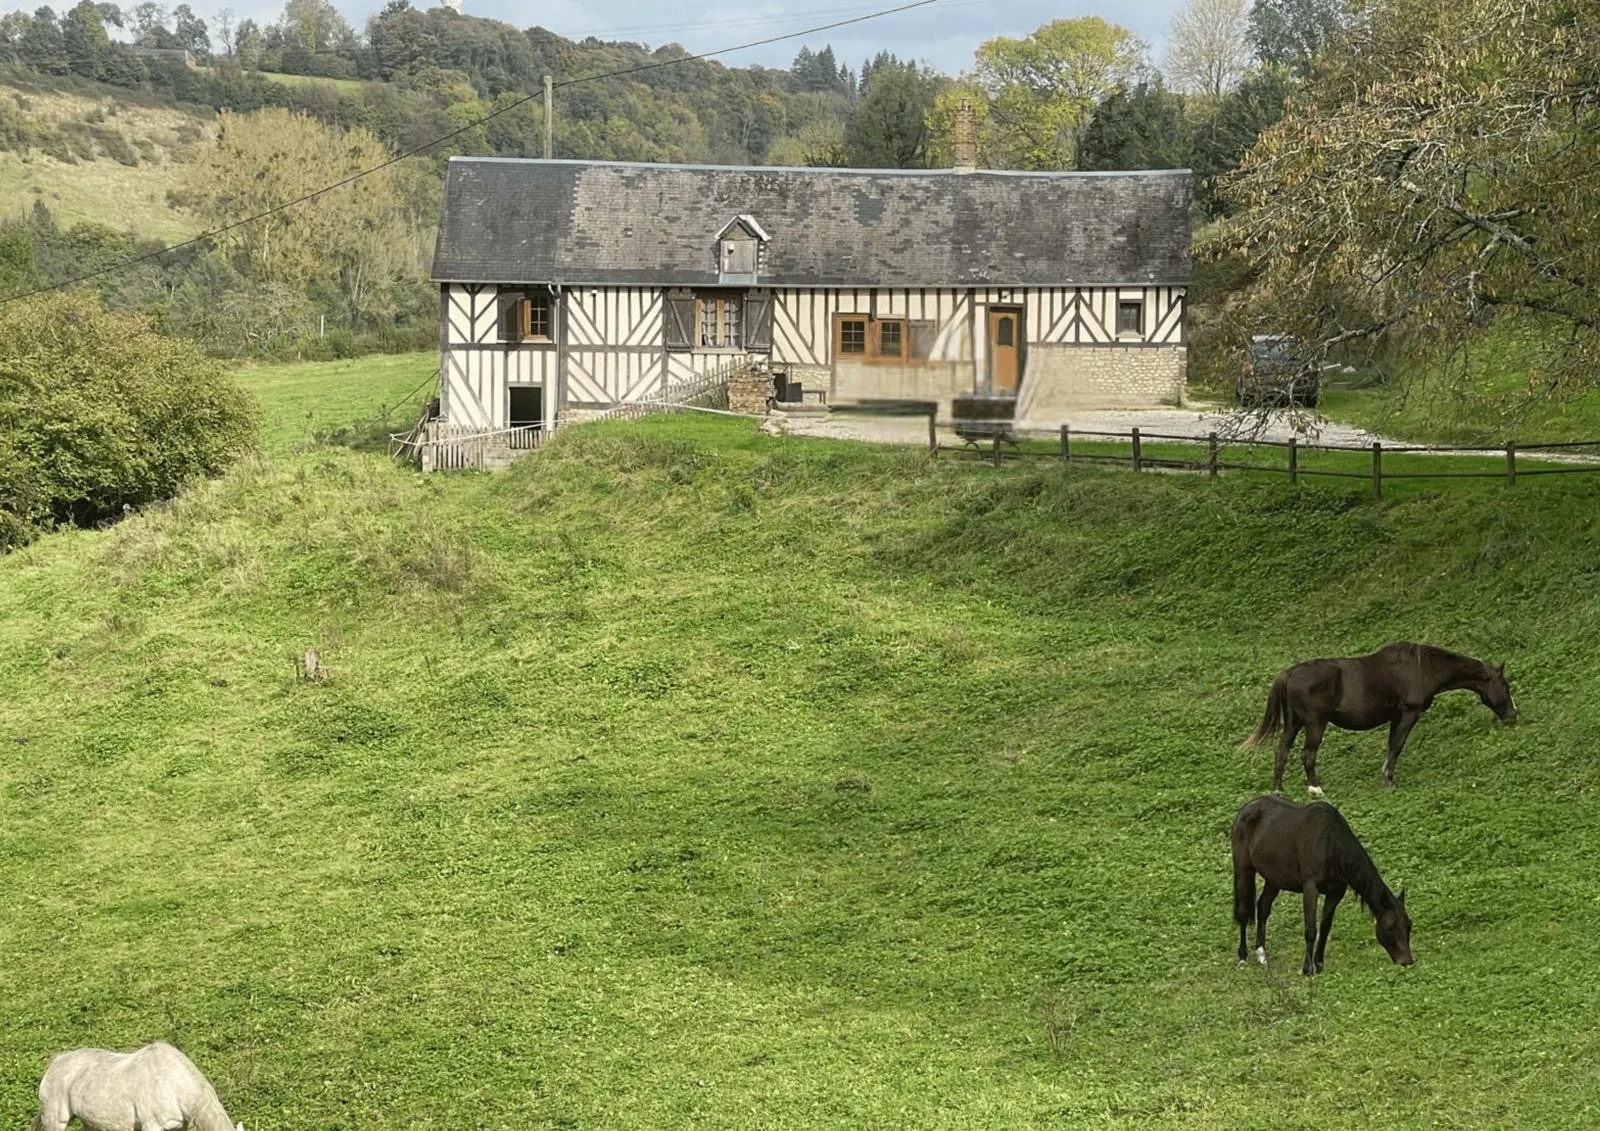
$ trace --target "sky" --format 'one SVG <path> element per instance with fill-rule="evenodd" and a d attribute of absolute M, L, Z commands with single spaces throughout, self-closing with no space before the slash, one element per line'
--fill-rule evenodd
<path fill-rule="evenodd" d="M 758 64 L 786 69 L 803 43 L 818 49 L 830 43 L 841 61 L 853 68 L 882 49 L 923 61 L 952 76 L 969 67 L 976 45 L 994 36 L 1021 36 L 1054 19 L 1096 15 L 1129 28 L 1152 46 L 1152 60 L 1159 63 L 1162 41 L 1181 0 L 1120 0 L 1116 2 L 1063 3 L 1050 0 L 938 0 L 928 7 L 811 36 L 718 57 L 731 66 Z M 898 0 L 757 0 L 743 5 L 721 0 L 668 13 L 659 0 L 549 0 L 536 6 L 511 0 L 463 0 L 462 13 L 501 20 L 522 28 L 539 25 L 575 40 L 589 36 L 643 42 L 654 48 L 674 41 L 694 52 L 712 51 L 851 18 L 894 6 Z M 274 21 L 282 5 L 260 0 L 189 0 L 191 7 L 211 24 L 214 11 L 226 7 L 264 23 Z M 333 0 L 334 4 L 359 31 L 384 0 Z M 42 0 L 0 0 L 0 11 L 35 9 Z M 429 7 L 437 0 L 411 0 L 418 7 Z M 71 6 L 71 0 L 56 0 L 58 10 Z M 120 0 L 130 9 L 138 0 Z"/>

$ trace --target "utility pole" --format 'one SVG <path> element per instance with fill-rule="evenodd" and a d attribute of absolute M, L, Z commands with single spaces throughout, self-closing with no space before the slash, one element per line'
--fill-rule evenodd
<path fill-rule="evenodd" d="M 544 159 L 549 160 L 553 157 L 553 77 L 547 74 L 544 78 Z"/>

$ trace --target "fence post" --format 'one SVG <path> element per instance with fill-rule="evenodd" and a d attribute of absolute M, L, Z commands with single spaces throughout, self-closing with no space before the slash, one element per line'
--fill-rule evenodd
<path fill-rule="evenodd" d="M 937 454 L 936 418 L 937 412 L 937 405 L 930 409 L 928 415 L 928 436 L 930 452 Z"/>
<path fill-rule="evenodd" d="M 1514 486 L 1516 481 L 1515 440 L 1508 440 L 1505 447 L 1507 478 L 1508 485 Z"/>
<path fill-rule="evenodd" d="M 997 468 L 1001 466 L 1002 461 L 1001 450 L 1001 439 L 997 429 L 994 439 L 993 452 L 993 465 Z"/>
<path fill-rule="evenodd" d="M 1142 470 L 1142 448 L 1139 427 L 1133 427 L 1131 431 L 1133 469 L 1137 472 Z"/>
<path fill-rule="evenodd" d="M 1382 496 L 1382 443 L 1375 441 L 1372 445 L 1372 486 L 1374 499 L 1381 500 Z"/>
<path fill-rule="evenodd" d="M 1289 480 L 1292 485 L 1297 482 L 1298 466 L 1298 450 L 1296 437 L 1291 437 L 1288 441 L 1288 469 Z"/>
<path fill-rule="evenodd" d="M 1218 474 L 1218 456 L 1219 452 L 1218 435 L 1214 430 L 1208 434 L 1208 456 L 1207 467 L 1208 475 L 1212 478 L 1216 478 Z"/>
<path fill-rule="evenodd" d="M 1069 425 L 1063 423 L 1060 427 L 1060 448 L 1061 458 L 1064 465 L 1070 463 L 1069 438 Z"/>

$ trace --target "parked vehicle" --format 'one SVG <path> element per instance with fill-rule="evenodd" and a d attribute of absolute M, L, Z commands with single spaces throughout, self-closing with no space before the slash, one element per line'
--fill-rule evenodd
<path fill-rule="evenodd" d="M 1274 407 L 1281 406 L 1316 407 L 1320 393 L 1320 370 L 1313 355 L 1294 338 L 1286 335 L 1253 335 L 1237 385 L 1238 403 L 1248 407 Z"/>

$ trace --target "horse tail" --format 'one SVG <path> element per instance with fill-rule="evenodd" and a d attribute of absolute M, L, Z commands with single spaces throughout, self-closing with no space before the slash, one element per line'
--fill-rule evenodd
<path fill-rule="evenodd" d="M 1288 722 L 1289 712 L 1286 670 L 1276 677 L 1270 687 L 1265 713 L 1261 723 L 1239 746 L 1238 750 L 1250 750 L 1258 748 L 1280 732 Z"/>

